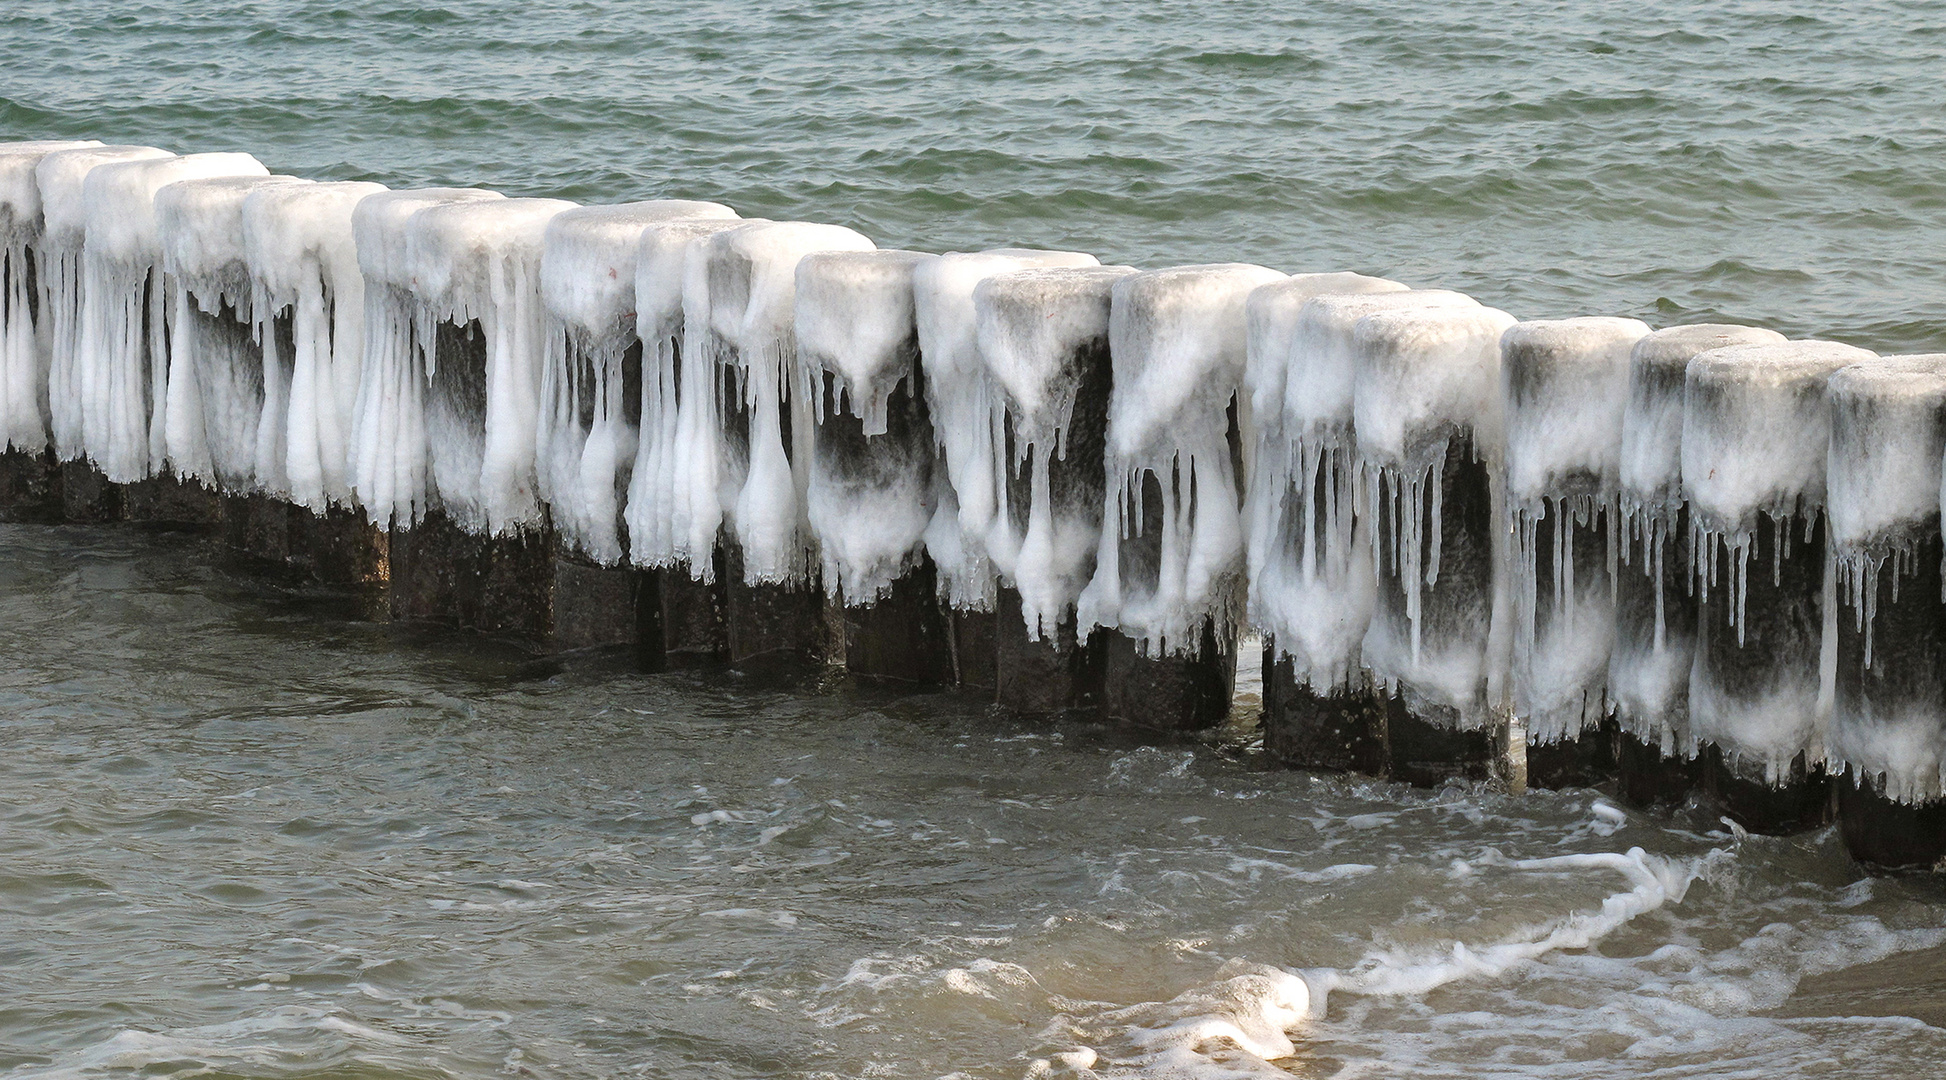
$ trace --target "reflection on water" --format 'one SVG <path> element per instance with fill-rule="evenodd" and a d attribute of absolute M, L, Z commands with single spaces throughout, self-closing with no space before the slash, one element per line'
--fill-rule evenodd
<path fill-rule="evenodd" d="M 901 696 L 842 684 L 760 687 L 729 673 L 658 675 L 536 664 L 520 652 L 472 639 L 412 639 L 340 616 L 345 606 L 219 573 L 202 541 L 178 535 L 0 526 L 0 716 L 8 749 L 0 765 L 0 1067 L 28 1077 L 209 1070 L 228 1076 L 1251 1076 L 1713 1075 L 1940 1076 L 1946 1033 L 1910 1017 L 1939 1018 L 1946 896 L 1927 882 L 1860 880 L 1831 836 L 1735 840 L 1704 822 L 1623 815 L 1590 791 L 1513 798 L 1258 770 L 1247 746 L 1138 746 L 1102 729 L 1015 722 L 952 694 Z"/>

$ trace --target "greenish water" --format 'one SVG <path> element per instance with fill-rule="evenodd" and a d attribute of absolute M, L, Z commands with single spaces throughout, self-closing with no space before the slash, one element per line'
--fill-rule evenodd
<path fill-rule="evenodd" d="M 1012 721 L 954 694 L 899 696 L 826 680 L 779 688 L 731 674 L 650 676 L 598 664 L 550 665 L 476 640 L 415 638 L 355 619 L 340 598 L 289 594 L 222 571 L 208 543 L 178 534 L 0 527 L 0 1071 L 10 1076 L 955 1078 L 1223 1077 L 1934 1077 L 1945 1075 L 1946 896 L 1934 881 L 1861 879 L 1834 835 L 1743 839 L 1700 806 L 1668 820 L 1621 813 L 1594 793 L 1434 792 L 1262 769 L 1246 738 L 1143 748 L 1108 730 Z M 1017 242 L 1079 248 L 1134 265 L 1244 258 L 1289 270 L 1355 269 L 1464 290 L 1525 317 L 1597 313 L 1741 319 L 1891 350 L 1946 349 L 1945 5 L 1373 4 L 552 5 L 14 3 L 0 20 L 0 139 L 64 135 L 255 153 L 274 169 L 319 177 L 472 184 L 594 201 L 669 194 L 724 199 L 748 214 L 852 224 L 886 244 L 941 250 Z"/>
<path fill-rule="evenodd" d="M 670 194 L 724 199 L 747 213 L 853 225 L 884 244 L 943 251 L 1014 242 L 1080 248 L 1139 266 L 1236 259 L 1292 270 L 1356 269 L 1466 291 L 1525 318 L 1620 313 L 1662 324 L 1718 316 L 1895 351 L 1946 349 L 1945 5 L 1936 2 L 1788 3 L 1115 3 L 615 3 L 124 3 L 12 0 L 0 32 L 0 137 L 89 136 L 189 150 L 248 149 L 278 171 L 402 184 L 460 183 L 592 201 Z"/>

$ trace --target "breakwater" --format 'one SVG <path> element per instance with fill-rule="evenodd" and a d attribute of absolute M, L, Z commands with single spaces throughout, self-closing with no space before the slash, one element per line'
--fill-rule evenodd
<path fill-rule="evenodd" d="M 331 582 L 384 584 L 387 616 L 519 635 L 558 648 L 630 644 L 650 663 L 813 664 L 836 658 L 860 676 L 973 687 L 1022 712 L 1081 710 L 1159 731 L 1204 728 L 1225 718 L 1242 629 L 1265 633 L 1265 744 L 1293 766 L 1355 768 L 1431 784 L 1453 775 L 1545 786 L 1608 779 L 1639 803 L 1709 794 L 1747 828 L 1780 832 L 1840 818 L 1854 855 L 1875 865 L 1931 865 L 1946 851 L 1940 799 L 1946 704 L 1937 680 L 1940 405 L 1946 363 L 1720 325 L 1665 328 L 1605 317 L 1523 322 L 1460 295 L 1350 274 L 1287 274 L 1259 266 L 1102 267 L 1088 254 L 1013 250 L 943 255 L 887 250 L 837 225 L 743 220 L 725 205 L 671 200 L 597 208 L 470 189 L 404 191 L 274 176 L 250 156 L 75 144 L 1 144 L 8 513 L 22 519 L 171 521 L 222 529 L 236 548 Z"/>

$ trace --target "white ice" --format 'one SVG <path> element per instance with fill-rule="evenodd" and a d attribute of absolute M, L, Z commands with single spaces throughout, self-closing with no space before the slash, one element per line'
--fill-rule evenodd
<path fill-rule="evenodd" d="M 643 230 L 638 245 L 635 286 L 636 333 L 643 345 L 640 434 L 624 510 L 632 563 L 657 568 L 687 567 L 696 580 L 714 581 L 713 554 L 725 499 L 717 484 L 722 454 L 717 395 L 716 353 L 707 328 L 706 240 L 716 234 L 754 222 L 740 219 L 690 219 L 652 224 Z M 697 312 L 693 327 L 685 313 Z"/>
<path fill-rule="evenodd" d="M 163 253 L 155 207 L 155 193 L 170 182 L 221 176 L 267 176 L 269 170 L 247 153 L 211 153 L 105 163 L 87 172 L 82 188 L 84 230 L 81 335 L 75 359 L 73 388 L 81 402 L 81 447 L 111 481 L 126 484 L 146 477 L 165 460 L 166 393 L 168 381 L 168 291 L 162 268 Z"/>
<path fill-rule="evenodd" d="M 984 377 L 975 389 L 991 403 L 989 416 L 981 419 L 989 461 L 963 471 L 971 477 L 992 477 L 990 524 L 977 549 L 987 552 L 1000 579 L 1018 591 L 1029 639 L 1053 634 L 1071 615 L 1091 576 L 1101 540 L 1101 500 L 1054 497 L 1052 476 L 1057 459 L 1063 469 L 1092 469 L 1098 478 L 1104 463 L 1073 459 L 1069 433 L 1093 364 L 1105 364 L 1114 284 L 1137 272 L 1131 266 L 1016 269 L 984 278 L 974 291 L 975 338 Z M 1012 507 L 1005 478 L 1025 472 L 1029 481 L 1027 508 Z M 1106 409 L 1106 400 L 1085 402 L 1089 410 Z M 1012 454 L 1003 433 L 1012 431 Z M 962 449 L 976 441 L 960 436 Z"/>
<path fill-rule="evenodd" d="M 1475 459 L 1485 463 L 1490 479 L 1490 520 L 1498 522 L 1504 513 L 1501 474 L 1504 451 L 1504 423 L 1500 382 L 1501 336 L 1516 320 L 1505 312 L 1485 307 L 1450 306 L 1377 311 L 1355 323 L 1354 431 L 1370 521 L 1378 521 L 1381 499 L 1388 501 L 1395 526 L 1390 536 L 1372 529 L 1373 557 L 1397 567 L 1404 594 L 1399 620 L 1374 617 L 1362 644 L 1363 661 L 1375 680 L 1390 693 L 1402 695 L 1415 711 L 1451 710 L 1463 727 L 1478 728 L 1488 723 L 1490 710 L 1504 699 L 1503 674 L 1507 659 L 1504 532 L 1495 528 L 1491 582 L 1477 582 L 1479 589 L 1489 591 L 1490 624 L 1455 640 L 1427 639 L 1423 607 L 1425 591 L 1440 580 L 1443 500 L 1442 468 L 1454 439 L 1469 439 Z"/>
<path fill-rule="evenodd" d="M 1610 698 L 1620 727 L 1668 756 L 1694 751 L 1688 723 L 1688 689 L 1693 650 L 1694 625 L 1671 625 L 1673 598 L 1664 593 L 1671 558 L 1682 559 L 1670 546 L 1687 540 L 1676 536 L 1683 507 L 1681 460 L 1684 377 L 1689 361 L 1702 352 L 1737 344 L 1782 343 L 1785 337 L 1767 329 L 1729 324 L 1697 324 L 1660 329 L 1639 340 L 1632 350 L 1615 494 L 1619 512 L 1617 575 L 1647 576 L 1654 594 L 1654 623 L 1645 629 L 1620 620 L 1607 674 Z"/>
<path fill-rule="evenodd" d="M 292 501 L 321 514 L 330 505 L 352 506 L 350 447 L 365 346 L 365 285 L 358 261 L 353 222 L 355 208 L 364 198 L 386 191 L 381 184 L 361 182 L 332 182 L 272 186 L 251 192 L 242 205 L 245 262 L 251 281 L 251 321 L 283 382 L 276 412 L 284 418 L 282 483 Z M 278 318 L 289 318 L 292 356 L 270 356 L 277 347 L 274 328 Z"/>
<path fill-rule="evenodd" d="M 564 543 L 606 566 L 623 560 L 620 508 L 637 452 L 637 428 L 627 415 L 634 402 L 624 401 L 624 357 L 637 342 L 636 281 L 638 254 L 644 230 L 657 223 L 681 220 L 736 220 L 734 211 L 720 204 L 685 200 L 655 200 L 616 205 L 583 207 L 561 212 L 548 222 L 540 266 L 540 290 L 547 314 L 546 350 L 537 433 L 539 492 Z"/>
<path fill-rule="evenodd" d="M 94 141 L 34 141 L 0 143 L 0 447 L 36 453 L 46 448 L 49 439 L 46 382 L 51 359 L 52 321 L 35 313 L 44 310 L 39 296 L 29 296 L 30 283 L 46 281 L 50 265 L 42 249 L 43 219 L 35 168 L 49 153 L 102 145 Z"/>
<path fill-rule="evenodd" d="M 277 357 L 277 341 L 267 319 L 253 318 L 252 286 L 246 260 L 244 205 L 249 195 L 261 188 L 309 184 L 289 176 L 222 176 L 169 183 L 154 194 L 154 212 L 162 253 L 161 267 L 167 284 L 168 356 L 163 421 L 165 458 L 177 474 L 231 491 L 261 491 L 285 496 L 283 459 L 286 358 Z"/>
<path fill-rule="evenodd" d="M 925 544 L 935 564 L 941 598 L 957 609 L 990 610 L 994 599 L 994 576 L 981 543 L 994 519 L 998 479 L 991 433 L 992 412 L 976 341 L 975 290 L 984 279 L 1002 272 L 1039 267 L 1084 267 L 1098 265 L 1096 257 L 1078 252 L 999 249 L 975 253 L 950 252 L 916 270 L 914 281 L 914 303 L 927 399 L 944 465 L 934 518 L 929 526 Z"/>
<path fill-rule="evenodd" d="M 806 516 L 819 545 L 825 592 L 852 606 L 871 604 L 889 593 L 895 581 L 920 561 L 925 532 L 934 512 L 933 437 L 929 426 L 917 422 L 924 414 L 913 303 L 914 269 L 938 256 L 905 250 L 812 252 L 797 263 L 794 306 L 799 380 L 817 406 L 817 440 L 806 491 Z M 893 399 L 903 385 L 906 398 L 899 430 L 892 430 Z M 853 420 L 863 446 L 850 442 Z"/>
<path fill-rule="evenodd" d="M 1109 343 L 1114 375 L 1107 430 L 1107 488 L 1095 575 L 1076 603 L 1080 629 L 1098 626 L 1119 630 L 1152 656 L 1195 650 L 1206 619 L 1215 621 L 1222 641 L 1244 612 L 1241 482 L 1231 444 L 1231 406 L 1247 412 L 1242 396 L 1247 344 L 1245 305 L 1251 290 L 1288 276 L 1261 266 L 1234 263 L 1179 267 L 1130 275 L 1114 283 Z M 1144 519 L 1145 475 L 1156 479 L 1162 498 L 1158 569 L 1154 583 L 1122 572 L 1121 541 L 1139 536 Z"/>
<path fill-rule="evenodd" d="M 448 203 L 504 199 L 503 195 L 485 189 L 431 189 L 377 192 L 359 200 L 352 212 L 352 231 L 365 290 L 364 345 L 347 459 L 353 496 L 374 525 L 408 527 L 417 522 L 427 508 L 426 357 L 434 342 L 423 337 L 407 254 L 407 222 L 418 210 Z"/>
<path fill-rule="evenodd" d="M 1631 350 L 1651 329 L 1635 319 L 1588 317 L 1517 323 L 1502 335 L 1502 379 L 1506 413 L 1507 501 L 1515 548 L 1511 564 L 1514 626 L 1510 688 L 1516 713 L 1525 721 L 1529 742 L 1550 744 L 1594 728 L 1607 714 L 1606 676 L 1614 638 L 1614 570 L 1617 517 L 1611 501 L 1620 454 Z M 1577 530 L 1598 527 L 1600 574 L 1581 573 L 1575 548 Z M 1545 566 L 1538 559 L 1545 529 L 1552 558 Z"/>

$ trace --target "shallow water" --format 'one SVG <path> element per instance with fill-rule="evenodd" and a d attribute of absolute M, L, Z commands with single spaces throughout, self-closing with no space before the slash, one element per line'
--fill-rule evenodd
<path fill-rule="evenodd" d="M 276 169 L 314 177 L 468 184 L 596 202 L 665 194 L 726 200 L 750 216 L 801 217 L 855 226 L 885 245 L 944 251 L 1016 242 L 1078 248 L 1140 266 L 1242 259 L 1289 271 L 1354 269 L 1467 292 L 1520 316 L 1637 315 L 1656 325 L 1721 317 L 1893 351 L 1946 350 L 1946 122 L 1937 85 L 1946 9 L 1938 0 L 1813 3 L 1365 2 L 1326 5 L 1160 2 L 926 4 L 858 0 L 789 7 L 739 0 L 676 6 L 593 0 L 553 5 L 418 0 L 169 4 L 90 0 L 11 0 L 0 36 L 0 138 L 86 136 L 190 150 L 247 149 Z"/>
<path fill-rule="evenodd" d="M 563 667 L 476 640 L 412 637 L 352 618 L 352 605 L 227 575 L 206 541 L 177 534 L 0 526 L 0 725 L 8 748 L 0 769 L 0 1068 L 22 1078 L 147 1073 L 263 1077 L 465 1076 L 996 1077 L 1116 1075 L 1485 1076 L 1940 1076 L 1946 1069 L 1941 1013 L 1946 892 L 1924 882 L 1862 879 L 1833 836 L 1737 839 L 1698 813 L 1667 821 L 1620 812 L 1590 791 L 1513 798 L 1258 770 L 1245 743 L 1136 747 L 1101 729 L 1010 721 L 954 694 L 899 696 L 828 681 L 767 688 L 731 674 L 639 675 L 594 660 Z"/>

